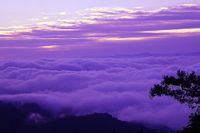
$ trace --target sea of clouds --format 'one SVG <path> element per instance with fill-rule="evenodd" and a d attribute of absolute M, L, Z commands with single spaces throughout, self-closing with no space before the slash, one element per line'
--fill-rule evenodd
<path fill-rule="evenodd" d="M 200 32 L 200 6 L 195 4 L 167 8 L 151 11 L 118 8 L 108 9 L 100 8 L 89 10 L 86 19 L 78 22 L 66 20 L 58 21 L 54 26 L 49 24 L 30 26 L 19 26 L 18 29 L 10 29 L 0 28 L 0 100 L 24 103 L 36 103 L 58 115 L 65 112 L 76 115 L 82 115 L 97 112 L 109 113 L 122 120 L 167 126 L 176 129 L 181 128 L 187 124 L 189 114 L 191 110 L 186 106 L 169 97 L 157 97 L 152 99 L 149 95 L 149 91 L 154 84 L 159 83 L 164 75 L 175 75 L 178 69 L 184 70 L 189 72 L 194 71 L 200 74 L 200 49 L 199 44 L 200 40 L 199 36 Z"/>
<path fill-rule="evenodd" d="M 164 75 L 175 75 L 178 69 L 189 71 L 195 70 L 198 73 L 200 73 L 200 58 L 196 55 L 187 56 L 181 55 L 173 56 L 141 56 L 117 58 L 87 58 L 83 59 L 79 58 L 50 59 L 14 60 L 9 59 L 0 61 L 0 99 L 5 101 L 22 102 L 20 103 L 34 102 L 57 114 L 66 111 L 71 114 L 80 115 L 96 112 L 103 112 L 109 113 L 123 120 L 167 126 L 173 128 L 180 128 L 187 123 L 189 112 L 190 112 L 186 105 L 182 105 L 171 98 L 163 97 L 153 99 L 149 96 L 149 92 L 155 83 L 159 83 Z"/>

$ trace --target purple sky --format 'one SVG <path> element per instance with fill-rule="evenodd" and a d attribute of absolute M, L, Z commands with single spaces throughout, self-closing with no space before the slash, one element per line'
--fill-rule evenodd
<path fill-rule="evenodd" d="M 68 108 L 72 113 L 78 115 L 96 112 L 107 112 L 123 120 L 162 125 L 177 129 L 183 127 L 187 122 L 189 113 L 189 109 L 170 98 L 165 97 L 161 98 L 150 99 L 149 94 L 149 90 L 155 83 L 159 83 L 163 75 L 167 74 L 174 75 L 179 68 L 188 71 L 193 70 L 200 74 L 200 37 L 200 6 L 197 2 L 187 1 L 189 4 L 184 4 L 186 1 L 158 1 L 157 4 L 148 4 L 144 2 L 134 1 L 120 2 L 112 1 L 110 5 L 105 1 L 96 3 L 87 1 L 75 7 L 77 0 L 67 9 L 74 13 L 80 14 L 77 19 L 68 18 L 61 3 L 56 4 L 54 9 L 51 2 L 45 6 L 46 11 L 39 8 L 34 10 L 22 8 L 22 4 L 16 2 L 16 8 L 0 8 L 0 10 L 10 10 L 12 12 L 16 10 L 16 14 L 24 13 L 19 20 L 24 20 L 25 24 L 18 25 L 9 27 L 13 23 L 7 23 L 8 27 L 1 21 L 0 26 L 0 99 L 3 100 L 25 102 L 36 102 L 57 113 Z M 39 14 L 43 12 L 42 21 L 35 19 L 36 22 L 27 23 L 26 18 Z M 1 15 L 6 22 L 11 19 L 14 20 L 18 15 L 11 15 Z M 8 6 L 12 2 L 8 1 L 4 3 Z M 37 4 L 37 1 L 33 3 L 30 0 L 30 4 Z M 83 10 L 77 13 L 78 9 Z M 53 19 L 49 19 L 50 15 Z M 135 7 L 142 6 L 143 8 Z"/>
<path fill-rule="evenodd" d="M 80 19 L 80 12 L 81 12 L 87 9 L 98 7 L 111 7 L 130 8 L 141 7 L 148 10 L 161 8 L 162 7 L 175 6 L 179 4 L 199 4 L 200 0 L 83 0 L 85 1 L 79 0 L 68 1 L 64 0 L 56 0 L 58 1 L 52 0 L 13 0 L 1 0 L 0 9 L 0 14 L 1 18 L 0 27 L 9 26 L 13 26 L 25 24 L 32 24 L 34 23 L 48 20 L 55 21 L 59 19 L 69 19 L 76 18 Z"/>

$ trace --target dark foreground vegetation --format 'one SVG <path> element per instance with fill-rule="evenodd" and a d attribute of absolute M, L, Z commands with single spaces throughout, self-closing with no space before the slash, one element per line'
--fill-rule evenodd
<path fill-rule="evenodd" d="M 154 127 L 147 125 L 122 121 L 115 118 L 108 114 L 95 113 L 90 115 L 80 116 L 75 116 L 64 114 L 60 115 L 56 115 L 42 108 L 38 105 L 33 103 L 22 104 L 18 103 L 10 103 L 0 102 L 0 133 L 171 133 L 175 132 L 180 133 L 200 133 L 200 77 L 195 72 L 189 73 L 182 71 L 178 71 L 176 76 L 164 76 L 164 77 L 160 84 L 156 84 L 151 90 L 150 93 L 152 97 L 159 96 L 168 96 L 172 97 L 181 103 L 187 105 L 194 110 L 190 117 L 188 124 L 182 131 L 173 131 L 167 128 L 161 127 Z"/>
<path fill-rule="evenodd" d="M 103 114 L 95 113 L 90 115 L 80 116 L 65 116 L 55 117 L 49 112 L 42 109 L 36 104 L 23 104 L 25 105 L 6 103 L 0 102 L 0 133 L 163 133 L 170 132 L 170 130 L 166 128 L 160 128 L 154 129 L 143 126 L 145 125 L 125 122 L 117 119 L 108 114 Z"/>
<path fill-rule="evenodd" d="M 194 110 L 194 114 L 193 112 L 189 117 L 189 122 L 187 126 L 181 131 L 179 132 L 184 133 L 200 133 L 200 76 L 198 75 L 194 72 L 189 73 L 182 71 L 178 70 L 176 76 L 164 76 L 164 77 L 160 84 L 156 84 L 151 90 L 150 92 L 152 97 L 157 96 L 168 96 L 172 97 L 178 101 L 183 104 L 187 104 L 188 106 Z"/>

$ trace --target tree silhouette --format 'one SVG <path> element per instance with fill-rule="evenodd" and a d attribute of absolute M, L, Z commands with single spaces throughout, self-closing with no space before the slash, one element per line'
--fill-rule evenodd
<path fill-rule="evenodd" d="M 178 70 L 176 76 L 164 76 L 164 77 L 160 84 L 155 84 L 153 88 L 151 88 L 150 93 L 152 97 L 159 96 L 170 96 L 174 98 L 180 102 L 181 103 L 187 104 L 189 107 L 195 110 L 195 113 L 190 115 L 190 121 L 188 125 L 182 132 L 185 133 L 199 133 L 200 131 L 200 76 L 198 75 L 194 72 L 188 73 L 184 71 Z"/>
<path fill-rule="evenodd" d="M 194 109 L 196 109 L 196 112 L 199 113 L 200 105 L 200 76 L 196 75 L 196 73 L 195 72 L 187 73 L 183 71 L 178 70 L 177 72 L 177 76 L 164 76 L 164 78 L 161 82 L 160 84 L 155 84 L 153 88 L 152 87 L 150 92 L 152 97 L 156 96 L 160 96 L 164 95 L 166 96 L 170 96 L 174 98 L 180 102 L 180 103 L 184 103 L 188 104 L 188 106 Z"/>
<path fill-rule="evenodd" d="M 181 132 L 183 133 L 199 133 L 200 131 L 200 115 L 198 114 L 194 114 L 190 115 L 190 118 L 188 126 L 184 128 L 185 129 Z"/>

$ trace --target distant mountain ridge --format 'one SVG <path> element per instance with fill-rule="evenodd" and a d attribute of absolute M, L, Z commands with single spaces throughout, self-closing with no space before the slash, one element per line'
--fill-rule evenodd
<path fill-rule="evenodd" d="M 6 103 L 0 102 L 0 132 L 3 133 L 140 133 L 160 133 L 173 132 L 169 129 L 157 129 L 157 131 L 146 126 L 141 124 L 131 123 L 119 120 L 108 114 L 104 113 L 96 113 L 88 115 L 81 116 L 77 116 L 65 115 L 58 117 L 54 117 L 52 114 L 38 106 L 37 104 L 32 104 L 32 103 L 20 105 L 21 104 L 16 104 Z"/>

